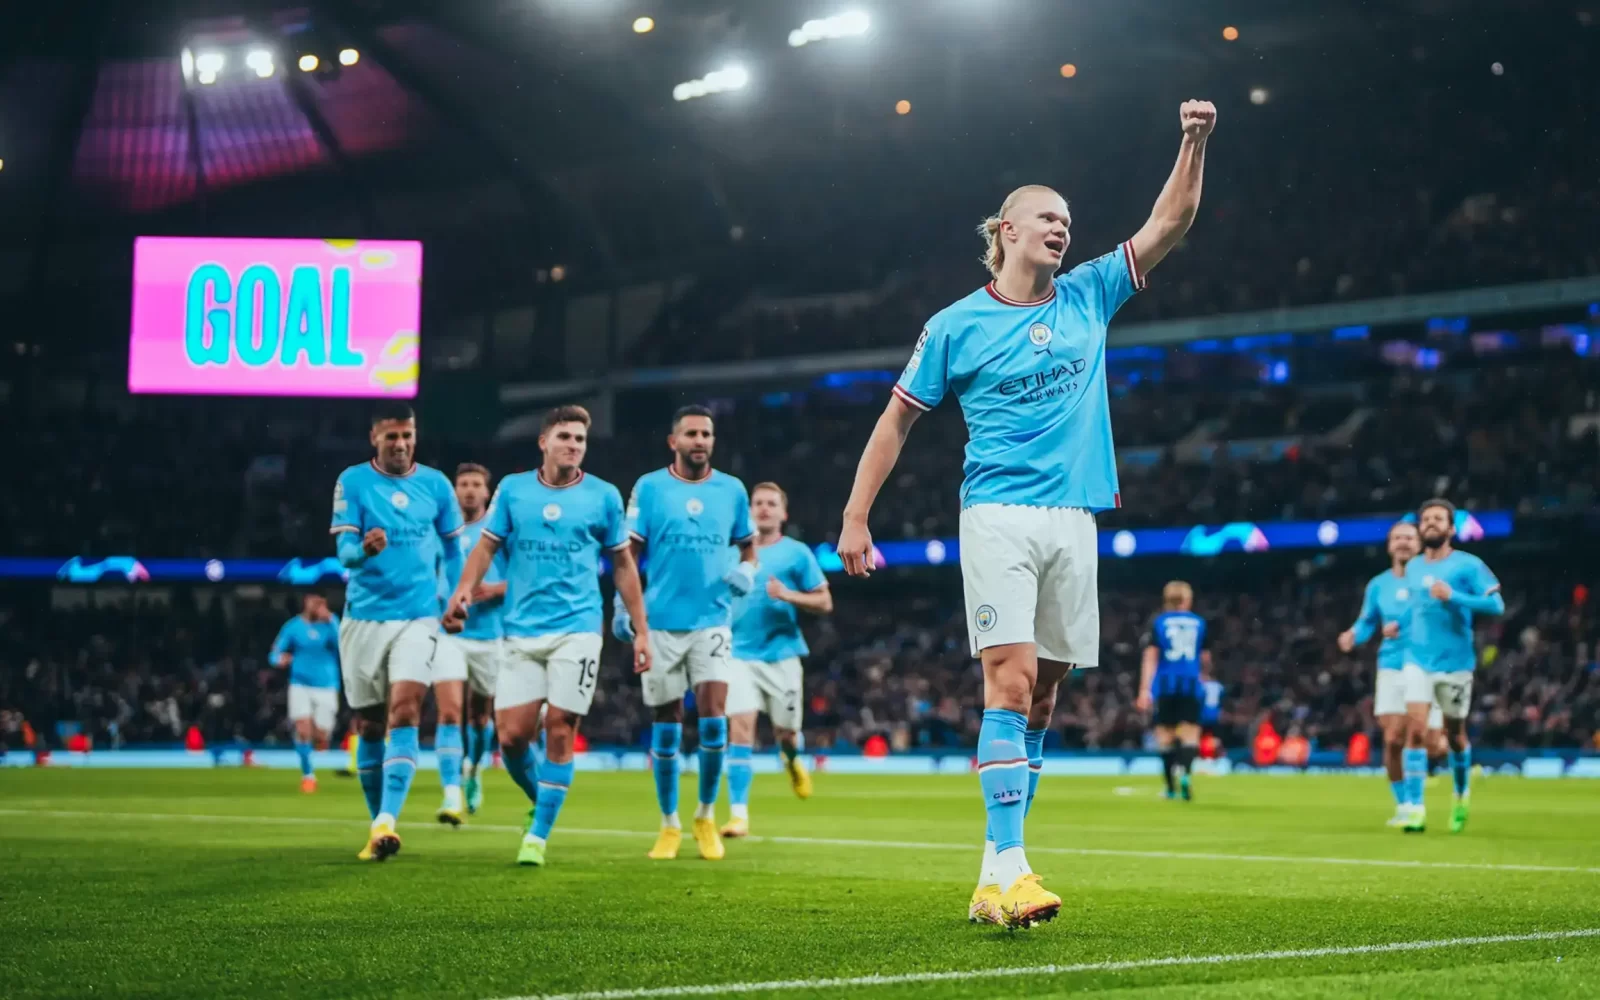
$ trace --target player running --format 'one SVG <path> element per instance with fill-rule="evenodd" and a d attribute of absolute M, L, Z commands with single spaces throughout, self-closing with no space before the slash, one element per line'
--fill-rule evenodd
<path fill-rule="evenodd" d="M 1412 803 L 1404 776 L 1403 755 L 1407 739 L 1406 691 L 1402 669 L 1406 662 L 1406 637 L 1402 634 L 1415 593 L 1406 584 L 1406 567 L 1420 549 L 1420 536 L 1415 526 L 1402 520 L 1391 527 L 1386 545 L 1392 566 L 1367 583 L 1361 611 L 1354 625 L 1337 637 L 1338 648 L 1348 654 L 1378 633 L 1383 637 L 1378 651 L 1374 701 L 1374 711 L 1382 731 L 1384 763 L 1397 809 L 1386 825 L 1402 828 L 1409 819 Z M 1430 749 L 1443 746 L 1442 715 L 1436 703 L 1429 711 L 1427 743 Z"/>
<path fill-rule="evenodd" d="M 678 806 L 683 697 L 692 688 L 699 725 L 699 795 L 692 830 L 702 859 L 721 860 L 725 851 L 714 816 L 728 732 L 725 709 L 730 671 L 732 600 L 751 592 L 757 568 L 750 519 L 750 499 L 741 480 L 710 468 L 714 442 L 713 416 L 708 409 L 693 404 L 677 410 L 667 442 L 674 455 L 672 464 L 637 480 L 628 505 L 629 530 L 636 555 L 647 552 L 651 561 L 644 601 L 649 615 L 652 664 L 639 666 L 645 704 L 653 711 L 652 750 L 657 798 L 663 819 L 659 837 L 647 856 L 658 861 L 677 858 L 682 834 Z M 622 641 L 636 641 L 631 610 L 618 607 L 612 631 Z"/>
<path fill-rule="evenodd" d="M 753 775 L 752 757 L 758 711 L 768 715 L 795 794 L 805 800 L 812 792 L 811 780 L 802 760 L 803 676 L 801 658 L 810 652 L 799 626 L 798 610 L 821 616 L 833 612 L 832 594 L 816 558 L 808 546 L 782 533 L 787 516 L 787 495 L 775 482 L 758 483 L 750 492 L 750 515 L 757 533 L 755 544 L 759 561 L 754 590 L 735 602 L 732 634 L 734 663 L 730 672 L 726 708 L 731 725 L 727 766 L 731 819 L 720 831 L 724 837 L 743 837 L 749 834 L 748 801 Z"/>
<path fill-rule="evenodd" d="M 649 669 L 650 648 L 637 567 L 628 543 L 622 499 L 615 486 L 582 471 L 591 416 L 580 406 L 561 406 L 544 416 L 539 442 L 544 457 L 540 469 L 503 478 L 450 603 L 445 626 L 455 631 L 470 621 L 469 610 L 491 565 L 505 547 L 504 650 L 498 683 L 497 720 L 505 767 L 533 805 L 517 859 L 523 865 L 544 866 L 547 842 L 574 778 L 575 735 L 594 698 L 602 646 L 603 604 L 599 583 L 601 551 L 611 551 L 618 593 L 638 623 L 633 644 L 635 669 Z M 545 708 L 546 754 L 538 761 L 531 746 L 539 730 L 541 708 Z"/>
<path fill-rule="evenodd" d="M 1056 277 L 1069 241 L 1070 212 L 1061 195 L 1046 186 L 1027 186 L 1013 191 L 983 227 L 992 282 L 931 318 L 864 450 L 844 518 L 837 550 L 851 575 L 868 575 L 873 557 L 868 515 L 914 420 L 953 391 L 961 404 L 969 434 L 961 493 L 960 550 L 971 650 L 982 659 L 986 706 L 977 753 L 992 845 L 968 914 L 975 920 L 1025 926 L 1055 917 L 1062 903 L 1034 875 L 1023 850 L 1023 821 L 1038 774 L 1047 715 L 1029 715 L 1052 698 L 1071 666 L 1099 664 L 1096 511 L 1120 505 L 1104 367 L 1106 323 L 1189 229 L 1199 206 L 1206 143 L 1217 117 L 1209 102 L 1188 101 L 1179 108 L 1183 137 L 1175 166 L 1145 225 L 1119 248 Z"/>
<path fill-rule="evenodd" d="M 468 814 L 475 814 L 483 805 L 482 763 L 494 741 L 494 697 L 502 653 L 502 622 L 507 586 L 504 573 L 506 559 L 504 551 L 497 551 L 480 583 L 472 590 L 470 610 L 458 635 L 450 641 L 455 643 L 467 668 L 467 727 L 462 777 Z M 465 462 L 457 467 L 454 486 L 465 524 L 461 538 L 463 552 L 470 553 L 476 547 L 486 523 L 485 515 L 489 497 L 490 472 L 485 466 Z M 452 593 L 458 581 L 450 580 L 446 594 Z"/>
<path fill-rule="evenodd" d="M 301 790 L 307 794 L 316 792 L 317 782 L 311 758 L 313 746 L 318 750 L 327 749 L 339 706 L 339 620 L 330 611 L 326 598 L 316 592 L 303 595 L 301 613 L 287 620 L 281 627 L 267 657 L 275 667 L 289 669 L 288 714 L 294 729 L 294 745 L 301 767 Z"/>
<path fill-rule="evenodd" d="M 1405 832 L 1423 832 L 1427 826 L 1423 790 L 1427 769 L 1426 737 L 1429 713 L 1435 702 L 1442 713 L 1453 783 L 1452 834 L 1464 830 L 1469 812 L 1471 752 L 1465 728 L 1477 659 L 1472 626 L 1475 614 L 1500 615 L 1506 610 L 1498 580 L 1479 557 L 1453 548 L 1456 510 L 1447 499 L 1433 498 L 1423 504 L 1417 516 L 1423 553 L 1406 564 L 1405 583 L 1412 596 L 1407 631 L 1407 661 L 1403 668 L 1408 726 L 1403 766 L 1410 807 Z"/>
<path fill-rule="evenodd" d="M 1201 713 L 1202 673 L 1211 673 L 1211 652 L 1204 649 L 1207 626 L 1206 620 L 1192 611 L 1193 593 L 1191 586 L 1184 581 L 1171 581 L 1163 589 L 1163 611 L 1154 617 L 1142 640 L 1143 657 L 1137 710 L 1148 713 L 1155 706 L 1154 733 L 1162 754 L 1167 799 L 1192 800 L 1191 777 L 1194 760 L 1198 757 Z"/>
<path fill-rule="evenodd" d="M 414 778 L 419 749 L 418 728 L 422 705 L 433 677 L 435 655 L 439 644 L 438 562 L 443 559 L 449 577 L 458 577 L 461 560 L 457 538 L 463 527 L 460 509 L 447 478 L 438 470 L 415 463 L 416 425 L 412 409 L 402 404 L 384 404 L 374 414 L 369 437 L 377 455 L 369 462 L 347 468 L 339 477 L 334 493 L 331 532 L 337 540 L 338 559 L 349 571 L 345 619 L 338 634 L 345 696 L 359 719 L 358 773 L 372 821 L 369 839 L 358 858 L 383 861 L 402 847 L 394 828 Z"/>

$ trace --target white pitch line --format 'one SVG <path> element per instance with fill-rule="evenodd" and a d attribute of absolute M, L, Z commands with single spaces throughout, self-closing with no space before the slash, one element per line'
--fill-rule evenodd
<path fill-rule="evenodd" d="M 1165 860 L 1295 864 L 1392 868 L 1425 870 L 1430 869 L 1549 873 L 1600 874 L 1600 867 L 1333 857 L 1119 849 L 1074 848 L 1041 846 L 1028 848 L 1030 854 L 1044 854 Z M 167 813 L 108 813 L 84 811 L 0 809 L 0 815 L 139 821 L 173 821 L 207 823 L 236 823 L 278 825 L 307 825 L 366 826 L 366 821 L 328 818 Z M 805 846 L 850 847 L 874 849 L 979 852 L 975 845 L 955 843 L 782 836 L 751 836 L 744 839 L 750 842 Z M 655 832 L 610 829 L 561 827 L 562 835 L 649 839 Z M 460 830 L 501 833 L 523 833 L 525 826 L 466 823 Z M 438 829 L 434 823 L 412 821 L 399 825 L 414 829 Z"/>
<path fill-rule="evenodd" d="M 616 989 L 553 995 L 526 995 L 502 1000 L 643 1000 L 653 998 L 832 989 L 979 980 L 983 979 L 1048 976 L 1095 972 L 1115 972 L 1135 970 L 1409 952 L 1490 945 L 1600 937 L 1600 928 L 1585 929 L 1301 949 L 1197 956 L 1185 955 L 1154 958 L 1036 966 L 791 980 Z"/>

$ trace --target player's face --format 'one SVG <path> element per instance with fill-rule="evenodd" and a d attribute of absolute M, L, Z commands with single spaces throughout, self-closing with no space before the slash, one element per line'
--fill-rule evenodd
<path fill-rule="evenodd" d="M 1405 563 L 1418 554 L 1420 544 L 1417 529 L 1408 524 L 1394 526 L 1389 534 L 1387 550 L 1392 559 Z"/>
<path fill-rule="evenodd" d="M 1437 548 L 1447 543 L 1454 534 L 1453 518 L 1446 508 L 1434 506 L 1423 510 L 1419 516 L 1419 532 L 1423 545 L 1431 549 Z"/>
<path fill-rule="evenodd" d="M 772 490 L 758 490 L 751 496 L 750 507 L 752 520 L 759 531 L 780 530 L 787 516 L 786 507 L 781 496 Z"/>
<path fill-rule="evenodd" d="M 489 491 L 486 479 L 482 474 L 468 472 L 458 476 L 455 483 L 455 490 L 458 502 L 464 513 L 475 515 L 483 510 L 487 502 Z"/>
<path fill-rule="evenodd" d="M 322 621 L 328 618 L 328 605 L 326 599 L 318 595 L 313 594 L 304 596 L 303 603 L 303 613 L 308 620 L 315 621 Z"/>
<path fill-rule="evenodd" d="M 414 463 L 416 428 L 414 419 L 403 420 L 385 420 L 372 425 L 370 440 L 376 451 L 378 463 L 385 471 L 395 474 L 405 473 Z"/>
<path fill-rule="evenodd" d="M 713 421 L 708 417 L 694 415 L 682 417 L 667 441 L 684 466 L 692 470 L 703 470 L 709 463 L 714 444 Z"/>
<path fill-rule="evenodd" d="M 577 469 L 581 464 L 586 454 L 587 444 L 587 428 L 580 422 L 572 421 L 554 425 L 541 435 L 539 441 L 541 449 L 548 460 L 553 462 L 557 468 L 565 472 Z"/>
<path fill-rule="evenodd" d="M 1029 192 L 1019 197 L 1002 224 L 1015 235 L 1016 241 L 1006 247 L 1007 258 L 1014 256 L 1032 267 L 1054 271 L 1060 267 L 1065 252 L 1070 243 L 1070 213 L 1064 200 L 1056 193 L 1042 190 Z"/>

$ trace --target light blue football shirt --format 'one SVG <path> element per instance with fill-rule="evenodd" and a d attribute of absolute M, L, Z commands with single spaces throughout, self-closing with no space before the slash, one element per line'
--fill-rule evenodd
<path fill-rule="evenodd" d="M 908 405 L 926 411 L 938 405 L 949 391 L 956 393 L 969 431 L 961 495 L 963 508 L 988 503 L 1098 510 L 1121 506 L 1107 390 L 1104 357 L 1107 324 L 1118 308 L 1144 284 L 1129 242 L 1116 250 L 1055 277 L 1050 297 L 1035 303 L 1018 303 L 1000 296 L 991 283 L 936 314 L 921 334 L 912 356 L 893 391 Z"/>
<path fill-rule="evenodd" d="M 280 654 L 288 653 L 291 657 L 289 683 L 313 688 L 338 689 L 340 682 L 340 664 L 338 650 L 339 621 L 337 616 L 332 616 L 328 622 L 310 622 L 301 615 L 295 615 L 286 621 L 280 630 L 269 652 L 269 660 L 275 661 Z"/>
<path fill-rule="evenodd" d="M 1400 635 L 1394 638 L 1383 638 L 1377 656 L 1378 669 L 1400 670 L 1406 661 L 1410 607 L 1415 591 L 1408 583 L 1404 575 L 1397 575 L 1391 568 L 1374 577 L 1366 587 L 1361 611 L 1352 628 L 1357 645 L 1364 644 L 1388 622 L 1398 622 L 1401 628 Z"/>
<path fill-rule="evenodd" d="M 650 628 L 671 631 L 686 631 L 730 625 L 733 594 L 722 578 L 739 559 L 734 546 L 752 538 L 747 489 L 738 478 L 712 469 L 704 479 L 688 482 L 669 467 L 644 475 L 636 482 L 627 509 L 630 537 L 644 545 L 649 563 L 645 599 Z"/>
<path fill-rule="evenodd" d="M 477 640 L 491 640 L 503 637 L 503 619 L 507 600 L 502 598 L 489 602 L 475 603 L 469 607 L 465 625 L 458 635 L 462 638 Z M 477 544 L 488 522 L 487 510 L 478 520 L 465 523 L 460 538 L 463 562 Z M 484 577 L 484 583 L 504 582 L 507 557 L 507 549 L 502 545 L 495 555 Z M 445 601 L 453 593 L 458 580 L 446 580 L 444 590 Z"/>
<path fill-rule="evenodd" d="M 1410 560 L 1406 569 L 1406 584 L 1411 591 L 1408 659 L 1428 672 L 1454 672 L 1475 670 L 1477 661 L 1473 629 L 1473 612 L 1451 601 L 1439 601 L 1428 592 L 1435 581 L 1444 580 L 1455 593 L 1486 597 L 1499 591 L 1500 583 L 1483 561 L 1474 555 L 1457 549 L 1438 561 L 1430 561 L 1425 553 Z"/>
<path fill-rule="evenodd" d="M 347 468 L 338 478 L 333 501 L 331 533 L 355 532 L 360 536 L 376 526 L 385 529 L 388 547 L 351 570 L 346 591 L 346 618 L 371 621 L 407 621 L 439 617 L 438 566 L 445 542 L 453 545 L 464 524 L 451 482 L 438 470 L 419 464 L 402 476 L 390 476 L 371 461 Z"/>
<path fill-rule="evenodd" d="M 784 537 L 770 545 L 758 547 L 758 570 L 751 593 L 735 600 L 733 611 L 733 656 L 738 659 L 769 663 L 807 655 L 810 651 L 799 626 L 798 609 L 790 603 L 772 598 L 766 593 L 767 579 L 775 579 L 788 588 L 801 592 L 815 591 L 827 582 L 812 549 L 796 539 Z"/>
<path fill-rule="evenodd" d="M 616 550 L 628 545 L 621 494 L 611 483 L 582 472 L 574 482 L 560 487 L 547 484 L 538 470 L 506 476 L 500 483 L 484 520 L 483 535 L 500 541 L 506 557 L 507 590 L 503 623 L 505 637 L 514 638 L 573 633 L 601 633 L 603 626 L 603 604 L 599 581 L 601 550 Z"/>

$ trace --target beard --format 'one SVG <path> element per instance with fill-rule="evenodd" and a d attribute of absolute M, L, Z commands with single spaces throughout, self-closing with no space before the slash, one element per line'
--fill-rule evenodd
<path fill-rule="evenodd" d="M 1441 533 L 1430 535 L 1423 535 L 1421 540 L 1424 547 L 1430 550 L 1435 550 L 1445 544 L 1449 539 L 1449 535 L 1442 532 Z"/>

